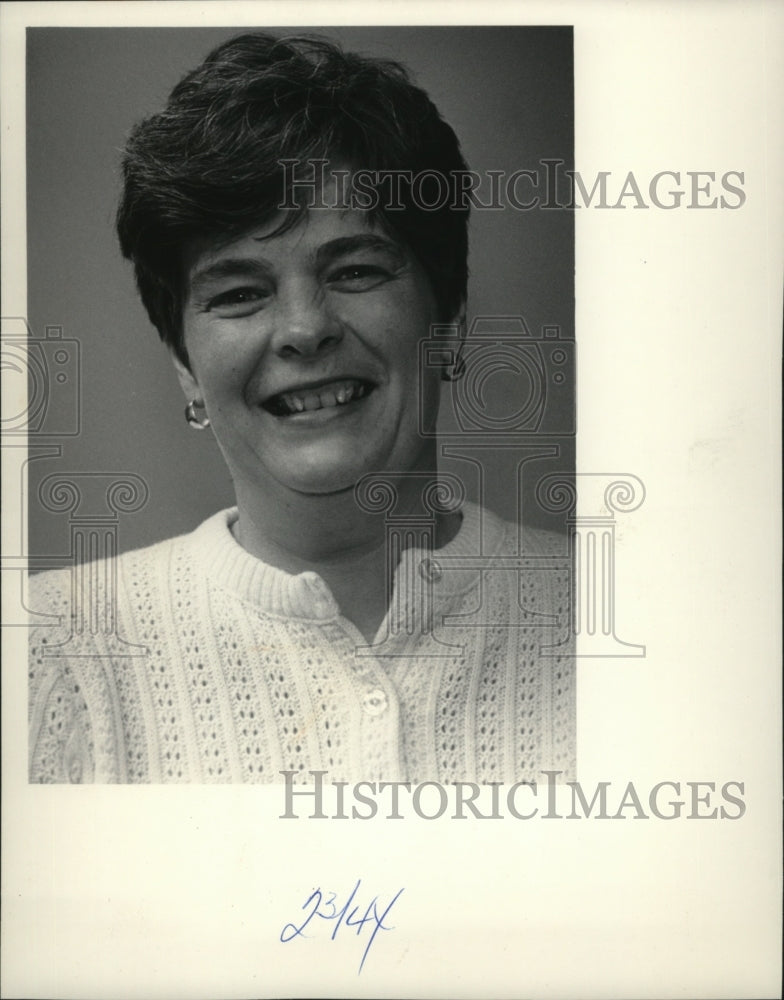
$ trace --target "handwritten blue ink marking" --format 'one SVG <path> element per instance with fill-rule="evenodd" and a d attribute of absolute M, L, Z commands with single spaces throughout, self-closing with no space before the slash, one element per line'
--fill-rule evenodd
<path fill-rule="evenodd" d="M 298 926 L 288 922 L 281 931 L 280 938 L 281 943 L 287 943 L 298 937 L 310 937 L 303 932 L 314 917 L 329 921 L 336 921 L 331 934 L 331 940 L 335 940 L 341 926 L 356 927 L 357 937 L 361 934 L 365 924 L 370 923 L 374 925 L 360 962 L 358 974 L 360 974 L 377 933 L 381 930 L 393 930 L 394 926 L 386 926 L 383 922 L 404 890 L 400 889 L 380 915 L 377 908 L 378 896 L 374 897 L 361 918 L 356 916 L 360 908 L 358 905 L 349 910 L 361 886 L 361 879 L 358 879 L 348 899 L 340 910 L 335 902 L 337 896 L 336 892 L 329 892 L 326 901 L 321 888 L 315 889 L 302 906 L 302 911 L 312 907 L 302 924 Z"/>

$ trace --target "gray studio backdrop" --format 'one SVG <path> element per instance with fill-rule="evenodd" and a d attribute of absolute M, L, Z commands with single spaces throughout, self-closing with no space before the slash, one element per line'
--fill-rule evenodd
<path fill-rule="evenodd" d="M 78 399 L 53 399 L 50 405 L 79 409 L 79 433 L 60 439 L 62 455 L 29 461 L 29 553 L 37 557 L 64 555 L 69 551 L 69 520 L 75 512 L 40 500 L 39 487 L 57 473 L 132 473 L 145 482 L 150 496 L 140 510 L 120 515 L 119 544 L 122 551 L 190 530 L 211 513 L 233 503 L 231 483 L 211 434 L 191 432 L 183 418 L 184 401 L 166 353 L 136 296 L 130 265 L 121 258 L 112 229 L 119 187 L 119 161 L 124 141 L 134 121 L 160 108 L 172 86 L 215 45 L 239 32 L 235 29 L 40 29 L 28 29 L 27 124 L 28 322 L 35 338 L 45 338 L 47 326 L 78 346 L 78 370 L 70 370 L 63 386 L 52 381 L 49 396 L 79 391 Z M 573 100 L 572 33 L 570 28 L 467 27 L 321 28 L 304 29 L 334 38 L 347 48 L 404 62 L 456 130 L 470 168 L 479 171 L 543 170 L 542 159 L 562 159 L 564 169 L 573 168 Z M 574 219 L 570 210 L 503 210 L 472 213 L 468 318 L 522 315 L 535 336 L 545 327 L 558 327 L 566 341 L 574 338 Z M 522 483 L 526 521 L 562 530 L 564 519 L 541 510 L 532 491 L 542 475 L 573 468 L 574 390 L 569 346 L 565 383 L 550 403 L 559 411 L 547 419 L 564 434 L 555 439 L 556 458 L 534 450 L 517 477 L 523 446 L 473 448 L 470 459 L 443 463 L 465 481 L 470 498 L 478 491 L 477 462 L 482 464 L 487 505 L 507 518 L 518 517 L 518 477 Z M 501 371 L 487 381 L 485 403 L 497 422 L 514 410 L 518 381 Z M 447 411 L 441 421 L 453 445 L 458 425 Z M 520 198 L 530 197 L 531 187 L 520 186 Z"/>

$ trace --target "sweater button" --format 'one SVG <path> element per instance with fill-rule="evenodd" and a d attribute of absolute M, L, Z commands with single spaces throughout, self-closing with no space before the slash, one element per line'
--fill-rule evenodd
<path fill-rule="evenodd" d="M 363 700 L 363 709 L 368 715 L 375 716 L 379 715 L 387 709 L 388 705 L 388 699 L 384 691 L 380 689 L 372 689 L 365 694 Z"/>
<path fill-rule="evenodd" d="M 422 560 L 419 567 L 420 576 L 427 581 L 431 583 L 439 582 L 443 575 L 443 571 L 437 560 L 428 558 Z"/>

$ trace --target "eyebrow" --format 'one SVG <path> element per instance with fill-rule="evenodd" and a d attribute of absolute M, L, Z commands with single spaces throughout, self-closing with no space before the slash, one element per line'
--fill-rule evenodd
<path fill-rule="evenodd" d="M 212 283 L 228 278 L 244 277 L 253 278 L 267 278 L 274 269 L 272 263 L 263 257 L 250 256 L 223 258 L 206 265 L 193 273 L 189 282 L 191 291 L 196 291 Z M 406 256 L 404 250 L 398 243 L 375 234 L 358 234 L 350 236 L 337 238 L 322 245 L 316 251 L 316 265 L 322 267 L 341 257 L 352 253 L 364 251 L 379 251 L 392 255 L 399 266 L 405 264 Z M 257 237 L 258 243 L 263 241 Z"/>

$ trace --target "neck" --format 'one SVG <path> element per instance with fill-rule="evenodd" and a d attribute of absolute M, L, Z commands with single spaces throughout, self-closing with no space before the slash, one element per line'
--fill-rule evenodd
<path fill-rule="evenodd" d="M 395 490 L 383 495 L 390 501 L 382 510 L 372 509 L 372 492 L 368 503 L 360 505 L 352 487 L 338 493 L 315 495 L 289 491 L 270 497 L 235 481 L 239 518 L 234 529 L 237 540 L 245 550 L 265 562 L 291 574 L 311 570 L 318 572 L 330 588 L 344 615 L 352 620 L 368 638 L 372 638 L 386 611 L 396 564 L 391 553 L 387 556 L 388 518 L 430 527 L 434 534 L 434 548 L 441 548 L 453 538 L 459 528 L 461 518 L 458 513 L 433 514 L 423 503 L 428 487 L 437 481 L 436 471 L 412 477 L 390 478 Z M 423 537 L 420 532 L 411 532 L 411 545 Z"/>
<path fill-rule="evenodd" d="M 455 514 L 434 513 L 422 500 L 429 488 L 438 481 L 437 471 L 410 477 L 389 477 L 390 488 L 374 493 L 371 487 L 366 499 L 357 499 L 353 488 L 330 494 L 306 494 L 282 489 L 272 496 L 267 491 L 261 496 L 257 489 L 235 481 L 239 517 L 234 529 L 237 540 L 251 554 L 288 572 L 362 562 L 366 557 L 377 555 L 386 543 L 388 521 L 432 523 L 435 529 L 435 548 L 440 548 L 454 536 Z"/>

